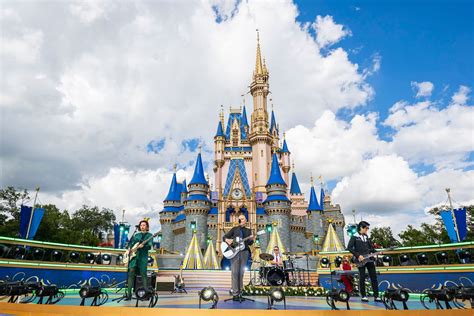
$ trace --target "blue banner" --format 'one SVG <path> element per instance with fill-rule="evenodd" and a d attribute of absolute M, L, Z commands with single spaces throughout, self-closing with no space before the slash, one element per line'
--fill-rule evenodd
<path fill-rule="evenodd" d="M 114 248 L 125 248 L 128 239 L 129 225 L 123 224 L 114 224 Z"/>
<path fill-rule="evenodd" d="M 458 239 L 456 233 L 452 216 L 451 211 L 447 210 L 448 211 L 442 211 L 441 210 L 440 215 L 444 223 L 449 237 L 452 243 L 453 242 L 458 242 Z"/>
<path fill-rule="evenodd" d="M 20 215 L 20 232 L 21 238 L 26 239 L 33 239 L 41 222 L 44 215 L 44 208 L 36 208 L 32 214 L 32 207 L 22 205 Z M 28 233 L 28 227 L 30 224 L 29 231 Z M 30 223 L 30 218 L 31 220 L 31 226 Z"/>
<path fill-rule="evenodd" d="M 456 219 L 456 223 L 459 234 L 460 241 L 462 241 L 466 238 L 467 232 L 467 222 L 466 213 L 467 211 L 465 206 L 464 208 L 456 210 L 454 210 L 455 217 Z"/>

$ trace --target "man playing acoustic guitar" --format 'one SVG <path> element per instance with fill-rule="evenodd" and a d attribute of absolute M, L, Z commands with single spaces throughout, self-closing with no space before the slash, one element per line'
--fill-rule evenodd
<path fill-rule="evenodd" d="M 128 264 L 128 268 L 129 272 L 128 274 L 127 289 L 127 296 L 126 300 L 130 300 L 132 296 L 132 286 L 134 283 L 135 278 L 138 273 L 141 275 L 142 283 L 143 287 L 147 288 L 147 272 L 148 256 L 148 252 L 152 247 L 152 239 L 153 235 L 149 231 L 149 224 L 147 220 L 142 220 L 139 224 L 139 232 L 135 234 L 130 241 L 127 248 L 131 249 L 134 245 L 139 244 L 138 249 L 135 256 L 131 258 Z M 143 244 L 140 244 L 145 241 L 147 241 Z"/>
<path fill-rule="evenodd" d="M 370 254 L 375 253 L 374 247 L 367 234 L 369 229 L 370 224 L 365 221 L 361 221 L 358 225 L 358 236 L 352 236 L 347 246 L 347 250 L 352 253 L 358 266 L 359 274 L 359 288 L 362 302 L 368 302 L 368 299 L 366 295 L 365 281 L 366 275 L 366 267 L 370 278 L 374 295 L 374 301 L 381 302 L 379 297 L 378 286 L 375 263 L 370 258 Z"/>

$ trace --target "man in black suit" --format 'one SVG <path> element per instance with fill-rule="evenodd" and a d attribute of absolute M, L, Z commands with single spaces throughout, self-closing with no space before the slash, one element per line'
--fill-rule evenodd
<path fill-rule="evenodd" d="M 362 256 L 375 252 L 373 245 L 369 238 L 367 234 L 369 229 L 370 224 L 366 221 L 362 221 L 357 225 L 358 231 L 358 235 L 352 236 L 347 246 L 347 250 L 351 252 L 355 258 L 356 262 L 362 262 L 365 258 Z M 359 272 L 359 288 L 361 297 L 361 301 L 368 302 L 368 299 L 366 295 L 365 281 L 366 275 L 366 267 L 368 272 L 371 282 L 374 295 L 374 301 L 381 302 L 381 300 L 378 296 L 378 283 L 377 279 L 375 263 L 373 262 L 367 262 L 366 264 L 358 268 Z"/>
<path fill-rule="evenodd" d="M 230 245 L 234 240 L 234 239 L 238 237 L 242 239 L 251 236 L 250 238 L 245 241 L 245 248 L 239 252 L 236 256 L 231 259 L 232 291 L 233 300 L 240 301 L 241 291 L 243 287 L 243 277 L 245 272 L 245 268 L 250 252 L 249 246 L 253 244 L 254 238 L 252 235 L 251 230 L 245 227 L 247 221 L 245 215 L 241 214 L 238 218 L 239 225 L 231 229 L 223 238 L 226 243 Z"/>

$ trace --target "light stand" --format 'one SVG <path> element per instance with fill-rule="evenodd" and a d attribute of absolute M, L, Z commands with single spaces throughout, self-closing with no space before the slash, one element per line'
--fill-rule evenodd
<path fill-rule="evenodd" d="M 350 296 L 350 295 L 346 290 L 342 289 L 336 289 L 333 282 L 333 275 L 336 274 L 336 271 L 332 271 L 331 268 L 332 262 L 328 260 L 331 284 L 331 290 L 327 293 L 326 297 L 326 301 L 329 306 L 330 306 L 332 310 L 338 310 L 338 309 L 335 304 L 335 302 L 339 301 L 347 303 L 346 304 L 346 310 L 350 310 L 349 302 Z"/>
<path fill-rule="evenodd" d="M 272 287 L 267 294 L 268 308 L 266 308 L 270 310 L 273 309 L 277 309 L 273 306 L 274 302 L 278 302 L 283 301 L 284 303 L 284 310 L 286 310 L 286 298 L 284 292 L 281 287 L 276 288 Z"/>
<path fill-rule="evenodd" d="M 135 307 L 139 307 L 138 306 L 139 301 L 149 301 L 148 308 L 153 308 L 156 304 L 158 300 L 158 295 L 156 291 L 153 287 L 149 286 L 151 287 L 146 288 L 142 287 L 138 288 L 135 292 L 136 299 L 136 303 Z"/>

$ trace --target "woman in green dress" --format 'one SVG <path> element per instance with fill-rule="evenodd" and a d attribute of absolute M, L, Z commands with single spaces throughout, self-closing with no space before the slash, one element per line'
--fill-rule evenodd
<path fill-rule="evenodd" d="M 138 273 L 141 275 L 143 287 L 147 288 L 147 272 L 148 256 L 148 252 L 152 247 L 152 234 L 148 232 L 149 230 L 149 224 L 147 220 L 142 220 L 139 224 L 139 232 L 134 234 L 128 245 L 128 249 L 132 248 L 135 244 L 140 243 L 148 239 L 150 239 L 143 245 L 138 246 L 137 255 L 129 261 L 128 268 L 127 295 L 127 300 L 131 299 L 132 290 L 132 286 L 134 283 L 135 277 Z"/>

